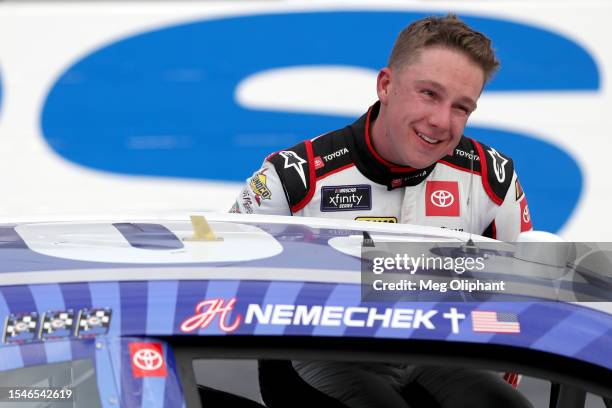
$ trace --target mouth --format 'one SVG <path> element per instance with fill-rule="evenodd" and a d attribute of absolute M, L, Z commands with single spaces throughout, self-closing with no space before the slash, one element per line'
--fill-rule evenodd
<path fill-rule="evenodd" d="M 423 133 L 419 132 L 415 130 L 416 135 L 422 140 L 427 143 L 431 145 L 435 145 L 441 142 L 438 140 L 432 138 L 428 136 Z"/>

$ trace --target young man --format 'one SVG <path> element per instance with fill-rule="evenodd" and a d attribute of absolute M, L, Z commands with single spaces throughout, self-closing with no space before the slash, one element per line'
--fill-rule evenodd
<path fill-rule="evenodd" d="M 489 236 L 500 240 L 513 241 L 520 232 L 532 229 L 525 195 L 515 174 L 512 160 L 497 150 L 464 136 L 463 131 L 487 80 L 493 75 L 499 64 L 487 38 L 453 16 L 442 18 L 428 18 L 415 22 L 400 33 L 386 67 L 379 72 L 377 80 L 378 101 L 356 122 L 344 128 L 325 134 L 269 156 L 261 167 L 247 182 L 232 208 L 231 212 L 295 215 L 408 223 L 449 228 Z"/>
<path fill-rule="evenodd" d="M 400 33 L 386 67 L 379 72 L 377 79 L 378 101 L 356 122 L 342 129 L 325 134 L 269 156 L 261 168 L 247 182 L 233 207 L 232 212 L 313 216 L 409 223 L 448 228 L 485 235 L 502 240 L 514 241 L 520 232 L 532 229 L 525 196 L 515 173 L 512 160 L 495 149 L 463 136 L 463 131 L 485 85 L 499 66 L 488 38 L 470 28 L 453 15 L 440 18 L 430 17 L 414 22 Z M 441 407 L 530 407 L 529 402 L 493 372 L 442 367 L 409 367 L 404 365 L 327 362 L 293 362 L 294 367 L 306 382 L 353 408 L 372 407 L 407 408 L 406 384 L 415 383 L 429 391 Z"/>

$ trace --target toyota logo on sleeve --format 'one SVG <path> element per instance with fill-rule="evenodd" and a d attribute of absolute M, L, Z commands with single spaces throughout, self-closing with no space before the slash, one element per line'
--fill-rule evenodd
<path fill-rule="evenodd" d="M 521 219 L 521 232 L 523 232 L 528 231 L 533 229 L 533 227 L 530 215 L 529 207 L 528 207 L 526 198 L 524 198 L 520 201 Z"/>
<path fill-rule="evenodd" d="M 425 206 L 426 216 L 449 216 L 453 217 L 460 216 L 459 191 L 458 182 L 454 181 L 427 181 L 426 184 Z"/>

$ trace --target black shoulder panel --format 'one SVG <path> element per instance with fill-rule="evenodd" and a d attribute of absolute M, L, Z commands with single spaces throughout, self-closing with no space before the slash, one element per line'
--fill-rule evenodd
<path fill-rule="evenodd" d="M 288 149 L 280 151 L 268 157 L 267 160 L 273 164 L 284 188 L 293 214 L 305 206 L 312 196 L 311 189 L 313 192 L 315 186 L 312 148 L 311 141 L 307 140 L 296 145 Z"/>
<path fill-rule="evenodd" d="M 452 154 L 441 159 L 441 162 L 446 163 L 466 171 L 470 171 L 473 169 L 476 173 L 480 174 L 481 170 L 480 157 L 476 148 L 472 140 L 464 136 L 463 136 Z"/>
<path fill-rule="evenodd" d="M 499 205 L 502 203 L 511 184 L 514 171 L 514 167 L 512 159 L 492 147 L 474 141 L 475 146 L 481 159 L 481 166 L 482 180 L 484 187 L 491 199 Z"/>
<path fill-rule="evenodd" d="M 331 132 L 318 137 L 312 141 L 313 153 L 314 158 L 313 162 L 317 179 L 330 174 L 353 163 L 351 150 L 353 147 L 348 142 L 350 129 L 347 126 L 346 128 Z"/>

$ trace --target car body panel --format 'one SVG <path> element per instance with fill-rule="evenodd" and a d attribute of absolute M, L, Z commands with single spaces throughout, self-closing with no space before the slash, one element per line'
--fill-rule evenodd
<path fill-rule="evenodd" d="M 559 302 L 523 301 L 505 302 L 468 298 L 464 301 L 442 302 L 421 301 L 401 302 L 363 301 L 360 282 L 361 264 L 358 256 L 365 229 L 377 243 L 384 239 L 457 243 L 467 240 L 470 235 L 439 229 L 324 220 L 292 219 L 288 217 L 251 217 L 225 215 L 209 215 L 210 225 L 224 241 L 191 243 L 183 240 L 194 234 L 188 220 L 137 221 L 0 225 L 0 321 L 4 322 L 0 358 L 0 371 L 83 358 L 95 360 L 102 405 L 118 397 L 124 406 L 181 406 L 183 402 L 170 346 L 160 338 L 184 336 L 303 336 L 307 337 L 413 341 L 418 340 L 508 346 L 533 351 L 540 351 L 612 370 L 612 314 L 574 304 Z M 135 378 L 129 343 L 156 343 L 162 348 L 167 370 L 162 380 L 157 376 Z M 482 311 L 516 316 L 518 329 L 511 333 L 476 331 L 474 312 Z M 71 317 L 68 329 L 58 322 L 55 331 L 48 329 L 51 322 L 67 318 Z M 18 333 L 13 328 L 25 321 L 36 326 Z M 144 252 L 156 259 L 150 263 L 136 262 Z M 118 232 L 122 227 L 134 230 L 126 236 Z M 269 239 L 267 246 L 255 245 L 261 240 Z M 193 257 L 191 262 L 184 262 L 186 254 Z M 242 254 L 233 253 L 242 245 Z"/>

